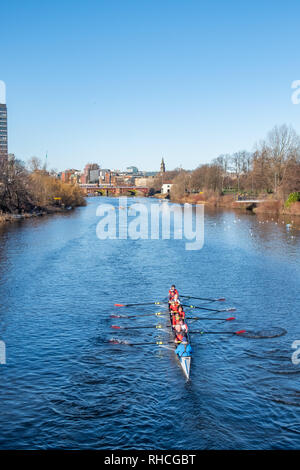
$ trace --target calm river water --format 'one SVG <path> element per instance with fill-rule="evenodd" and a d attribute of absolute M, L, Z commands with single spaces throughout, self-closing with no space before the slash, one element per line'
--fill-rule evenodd
<path fill-rule="evenodd" d="M 67 214 L 28 220 L 0 229 L 0 339 L 6 343 L 6 365 L 0 365 L 0 448 L 39 449 L 57 448 L 80 449 L 292 449 L 300 448 L 300 366 L 292 363 L 292 343 L 300 338 L 299 310 L 300 300 L 300 230 L 288 229 L 283 221 L 230 212 L 205 212 L 205 245 L 200 251 L 186 251 L 183 240 L 99 240 L 96 235 L 97 218 L 96 209 L 100 202 L 108 202 L 118 207 L 118 199 L 90 198 L 87 206 Z M 190 329 L 221 330 L 226 331 L 244 329 L 267 331 L 275 326 L 288 330 L 284 336 L 268 339 L 253 339 L 227 335 L 193 335 L 194 354 L 191 371 L 191 381 L 187 383 L 172 350 L 149 346 L 111 345 L 102 342 L 116 336 L 135 342 L 141 342 L 170 337 L 168 332 L 146 329 L 118 332 L 110 329 L 110 324 L 129 325 L 148 325 L 167 322 L 154 316 L 130 320 L 109 318 L 114 313 L 149 313 L 165 309 L 157 305 L 124 309 L 114 307 L 115 302 L 139 302 L 164 299 L 173 281 L 182 293 L 206 297 L 225 296 L 227 307 L 236 306 L 236 322 L 200 321 L 190 324 Z M 160 203 L 145 198 L 146 205 Z"/>

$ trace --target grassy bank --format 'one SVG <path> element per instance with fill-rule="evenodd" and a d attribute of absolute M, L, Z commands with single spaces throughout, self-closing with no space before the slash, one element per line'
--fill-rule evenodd
<path fill-rule="evenodd" d="M 251 203 L 247 204 L 246 202 L 241 204 L 237 203 L 236 195 L 232 194 L 221 195 L 213 192 L 208 192 L 201 194 L 191 194 L 180 197 L 176 197 L 171 194 L 170 200 L 171 202 L 185 204 L 183 203 L 196 204 L 204 204 L 211 207 L 228 209 L 232 209 L 245 212 L 249 210 L 256 214 L 264 214 L 283 215 L 300 216 L 300 201 L 293 202 L 289 205 L 285 205 L 285 201 L 274 199 L 271 196 L 263 201 L 256 204 Z M 157 195 L 158 198 L 162 199 L 166 198 L 162 195 Z"/>

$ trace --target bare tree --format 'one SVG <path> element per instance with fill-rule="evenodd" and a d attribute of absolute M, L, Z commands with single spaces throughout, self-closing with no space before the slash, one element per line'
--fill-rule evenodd
<path fill-rule="evenodd" d="M 33 156 L 28 161 L 27 165 L 30 172 L 41 171 L 43 168 L 42 162 L 40 158 Z"/>
<path fill-rule="evenodd" d="M 300 162 L 300 138 L 293 128 L 284 124 L 280 126 L 275 126 L 269 133 L 266 140 L 260 144 L 260 151 L 266 153 L 267 151 L 270 165 L 270 169 L 273 177 L 273 182 L 272 186 L 275 193 L 279 190 L 285 177 L 285 174 L 291 162 Z"/>
<path fill-rule="evenodd" d="M 34 206 L 34 204 L 30 190 L 29 179 L 29 175 L 23 162 L 19 160 L 5 160 L 1 162 L 0 183 L 0 208 L 2 211 L 11 213 L 29 210 Z"/>

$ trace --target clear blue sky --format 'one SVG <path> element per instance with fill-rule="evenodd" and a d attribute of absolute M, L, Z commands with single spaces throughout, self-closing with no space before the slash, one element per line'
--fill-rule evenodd
<path fill-rule="evenodd" d="M 290 123 L 300 133 L 300 107 L 291 103 L 291 82 L 300 78 L 299 27 L 300 1 L 255 1 L 148 0 L 22 1 L 1 2 L 1 45 L 0 80 L 6 81 L 9 116 L 9 151 L 26 160 L 33 155 L 44 157 L 47 151 L 49 166 L 61 169 L 69 167 L 82 168 L 86 162 L 99 162 L 102 167 L 121 168 L 135 164 L 139 169 L 157 170 L 163 155 L 168 169 L 178 166 L 193 168 L 223 153 L 232 152 L 242 149 L 252 150 L 254 143 L 265 136 L 275 124 Z"/>

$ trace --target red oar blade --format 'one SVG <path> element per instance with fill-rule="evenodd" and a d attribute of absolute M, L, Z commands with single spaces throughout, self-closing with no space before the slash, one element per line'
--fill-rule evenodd
<path fill-rule="evenodd" d="M 232 321 L 236 319 L 235 317 L 230 317 L 225 320 L 227 321 Z"/>
<path fill-rule="evenodd" d="M 235 334 L 240 335 L 247 332 L 245 331 L 247 330 L 240 330 L 236 332 L 235 333 Z"/>
<path fill-rule="evenodd" d="M 111 328 L 116 329 L 121 329 L 121 327 L 116 325 L 111 325 Z"/>
<path fill-rule="evenodd" d="M 117 307 L 123 307 L 126 305 L 122 304 L 113 304 Z"/>

